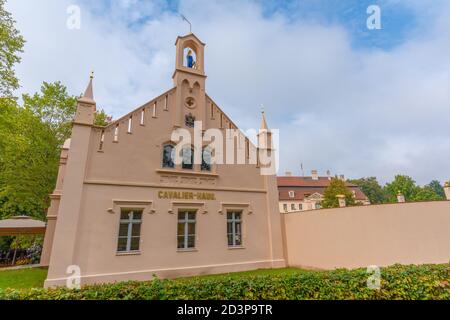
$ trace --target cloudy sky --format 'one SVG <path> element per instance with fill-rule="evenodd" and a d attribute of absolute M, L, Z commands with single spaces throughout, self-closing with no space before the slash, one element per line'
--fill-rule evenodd
<path fill-rule="evenodd" d="M 395 174 L 409 174 L 421 185 L 435 179 L 443 181 L 450 178 L 450 0 L 372 0 L 224 1 L 95 0 L 9 0 L 7 7 L 17 21 L 17 25 L 27 41 L 22 63 L 17 67 L 22 87 L 19 93 L 38 91 L 42 81 L 62 81 L 74 95 L 84 91 L 91 68 L 95 70 L 94 94 L 99 107 L 117 117 L 141 105 L 172 86 L 171 77 L 174 67 L 176 36 L 189 32 L 188 25 L 178 16 L 180 11 L 192 21 L 194 33 L 207 44 L 205 55 L 208 93 L 242 129 L 258 128 L 261 103 L 265 106 L 269 126 L 280 130 L 280 174 L 287 170 L 299 175 L 301 162 L 306 173 L 317 168 L 322 175 L 327 170 L 350 177 L 376 176 L 383 182 L 391 180 Z M 379 5 L 381 12 L 381 30 L 369 30 L 366 25 L 368 5 Z M 68 9 L 71 5 L 79 5 L 81 16 L 81 29 L 67 29 Z"/>

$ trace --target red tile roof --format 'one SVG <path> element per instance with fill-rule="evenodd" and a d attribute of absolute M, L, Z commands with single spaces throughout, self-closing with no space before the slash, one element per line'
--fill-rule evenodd
<path fill-rule="evenodd" d="M 317 180 L 313 180 L 312 177 L 286 176 L 281 176 L 277 178 L 279 194 L 279 200 L 302 200 L 307 197 L 317 192 L 323 195 L 325 189 L 330 183 L 330 179 L 327 177 L 321 177 Z M 356 200 L 368 200 L 365 194 L 361 191 L 359 187 L 354 184 L 347 182 L 345 182 L 346 185 L 350 190 L 355 191 Z M 294 198 L 289 197 L 289 191 L 295 191 L 295 195 Z"/>

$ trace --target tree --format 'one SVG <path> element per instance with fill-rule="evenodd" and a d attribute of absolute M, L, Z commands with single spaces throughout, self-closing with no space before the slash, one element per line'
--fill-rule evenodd
<path fill-rule="evenodd" d="M 372 204 L 377 204 L 386 202 L 387 197 L 382 187 L 378 182 L 376 177 L 366 177 L 368 178 L 363 178 L 351 180 L 348 181 L 358 186 L 362 191 L 369 199 Z"/>
<path fill-rule="evenodd" d="M 0 135 L 2 142 L 0 146 L 0 217 L 4 218 L 14 215 L 27 215 L 42 219 L 45 215 L 45 210 L 48 205 L 48 194 L 52 191 L 56 178 L 59 156 L 58 141 L 50 127 L 28 110 L 13 104 L 5 105 L 4 103 L 0 109 Z"/>
<path fill-rule="evenodd" d="M 345 182 L 340 179 L 332 178 L 331 182 L 324 192 L 324 198 L 321 204 L 323 208 L 334 208 L 339 207 L 339 203 L 337 195 L 345 195 L 346 205 L 349 206 L 355 205 L 355 201 L 352 192 L 346 187 Z"/>
<path fill-rule="evenodd" d="M 426 187 L 420 188 L 420 186 L 416 194 L 413 196 L 412 201 L 426 201 L 443 200 L 443 198 L 436 193 L 434 189 L 429 186 L 424 186 Z"/>
<path fill-rule="evenodd" d="M 15 27 L 15 22 L 9 12 L 5 10 L 5 0 L 0 0 L 0 97 L 11 97 L 14 90 L 19 88 L 19 81 L 15 74 L 14 67 L 15 64 L 20 62 L 21 59 L 19 53 L 23 52 L 23 47 L 25 42 L 23 38 Z"/>
<path fill-rule="evenodd" d="M 387 183 L 384 188 L 389 202 L 397 202 L 397 195 L 400 191 L 404 196 L 406 201 L 414 201 L 415 196 L 419 190 L 419 188 L 411 177 L 404 175 L 396 175 L 394 179 L 391 183 Z"/>
<path fill-rule="evenodd" d="M 443 201 L 445 198 L 445 194 L 443 186 L 441 185 L 439 181 L 435 180 L 432 180 L 427 186 L 434 190 L 434 191 Z"/>
<path fill-rule="evenodd" d="M 77 97 L 67 93 L 67 88 L 58 81 L 57 82 L 51 83 L 43 82 L 39 93 L 35 93 L 32 97 L 28 94 L 23 94 L 24 107 L 27 109 L 40 119 L 44 123 L 48 125 L 54 133 L 61 144 L 68 138 L 70 137 L 71 131 L 71 122 L 73 119 L 76 111 Z"/>
<path fill-rule="evenodd" d="M 108 124 L 108 120 L 110 117 L 106 114 L 104 110 L 101 110 L 96 112 L 95 120 L 94 124 L 98 126 L 105 126 Z"/>
<path fill-rule="evenodd" d="M 32 95 L 23 95 L 24 106 L 20 107 L 14 99 L 1 99 L 0 104 L 0 217 L 8 217 L 12 215 L 28 215 L 40 219 L 45 218 L 45 212 L 49 204 L 49 195 L 53 190 L 56 180 L 61 146 L 71 133 L 71 124 L 76 111 L 76 101 L 78 97 L 68 94 L 66 87 L 59 82 L 51 83 L 44 82 L 39 92 Z M 107 116 L 102 109 L 96 118 L 96 124 L 103 125 Z"/>

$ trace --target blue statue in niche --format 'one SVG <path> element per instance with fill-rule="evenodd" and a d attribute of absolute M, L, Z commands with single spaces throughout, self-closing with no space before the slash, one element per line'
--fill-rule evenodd
<path fill-rule="evenodd" d="M 190 68 L 194 68 L 195 66 L 195 62 L 192 54 L 192 50 L 188 50 L 187 57 L 187 66 Z"/>

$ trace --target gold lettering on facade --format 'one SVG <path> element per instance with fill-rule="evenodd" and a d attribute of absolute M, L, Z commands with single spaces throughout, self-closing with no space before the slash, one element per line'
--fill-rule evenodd
<path fill-rule="evenodd" d="M 199 200 L 216 200 L 215 195 L 214 193 L 202 192 L 177 191 L 158 191 L 158 198 L 161 199 L 173 199 L 192 200 L 194 199 Z"/>

